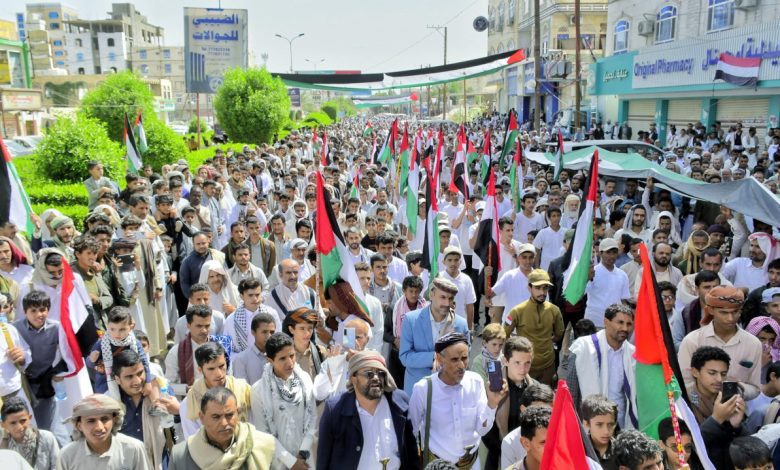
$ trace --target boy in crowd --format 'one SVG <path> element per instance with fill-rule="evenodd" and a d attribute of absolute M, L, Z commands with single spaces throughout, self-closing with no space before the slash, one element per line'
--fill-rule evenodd
<path fill-rule="evenodd" d="M 586 397 L 583 401 L 581 407 L 581 412 L 583 425 L 587 431 L 594 449 L 599 457 L 599 462 L 604 470 L 617 470 L 614 453 L 614 438 L 617 422 L 617 404 L 610 400 L 604 395 L 597 394 Z"/>
<path fill-rule="evenodd" d="M 757 437 L 753 436 L 747 436 L 734 439 L 729 448 L 729 452 L 734 470 L 771 470 L 774 468 L 770 451 L 766 443 Z"/>

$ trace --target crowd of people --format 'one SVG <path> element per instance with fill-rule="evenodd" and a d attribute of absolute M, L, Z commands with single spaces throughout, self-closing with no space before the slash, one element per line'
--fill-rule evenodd
<path fill-rule="evenodd" d="M 595 469 L 765 469 L 780 461 L 780 256 L 777 221 L 748 218 L 736 208 L 681 196 L 649 180 L 601 177 L 594 220 L 579 220 L 588 172 L 548 168 L 525 158 L 521 182 L 509 180 L 514 149 L 539 150 L 558 136 L 520 128 L 521 146 L 505 149 L 506 116 L 493 113 L 461 126 L 407 122 L 411 158 L 434 158 L 438 131 L 443 139 L 435 189 L 425 171 L 417 194 L 403 195 L 399 159 L 403 124 L 388 160 L 379 152 L 393 123 L 387 118 L 351 118 L 316 131 L 294 132 L 275 144 L 222 150 L 194 169 L 183 159 L 126 176 L 121 186 L 105 176 L 100 161 L 90 162 L 85 186 L 89 196 L 89 215 L 78 224 L 53 208 L 33 217 L 35 230 L 27 235 L 11 222 L 0 222 L 0 415 L 3 431 L 0 459 L 36 469 L 422 469 L 467 468 L 536 470 L 541 466 L 559 380 L 565 380 L 581 423 L 588 466 Z M 638 429 L 633 325 L 638 294 L 646 268 L 654 272 L 696 422 L 663 418 L 656 429 Z M 711 183 L 752 176 L 776 192 L 779 131 L 762 143 L 738 124 L 733 131 L 676 130 L 666 155 L 642 155 L 677 172 Z M 333 215 L 358 285 L 342 276 L 337 285 L 324 288 L 325 260 L 316 247 L 324 211 Z M 575 305 L 565 300 L 563 284 L 575 232 L 593 226 L 593 259 L 585 294 Z M 486 265 L 480 255 L 479 221 L 485 212 L 486 166 L 495 172 L 498 266 Z M 487 154 L 468 162 L 463 189 L 453 185 L 459 135 Z M 426 220 L 426 193 L 438 203 L 436 221 Z M 409 221 L 408 201 L 419 204 L 416 220 Z M 643 243 L 650 253 L 650 266 L 639 255 Z M 437 260 L 426 259 L 432 246 L 439 250 Z M 316 189 L 321 174 L 327 198 Z M 439 240 L 425 240 L 433 225 Z M 654 129 L 641 134 L 655 142 Z"/>

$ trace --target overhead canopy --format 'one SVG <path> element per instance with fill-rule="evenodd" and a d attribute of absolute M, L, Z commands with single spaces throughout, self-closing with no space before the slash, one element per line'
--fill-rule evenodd
<path fill-rule="evenodd" d="M 289 86 L 294 87 L 320 89 L 349 92 L 356 91 L 375 91 L 406 88 L 413 88 L 463 80 L 483 75 L 494 73 L 525 59 L 524 50 L 517 50 L 466 61 L 439 66 L 384 73 L 360 74 L 301 74 L 271 73 L 274 77 L 278 76 Z"/>
<path fill-rule="evenodd" d="M 750 217 L 773 224 L 780 220 L 780 200 L 763 185 L 750 176 L 737 181 L 717 183 L 705 183 L 671 171 L 645 159 L 641 155 L 634 153 L 621 153 L 613 152 L 596 147 L 587 147 L 564 154 L 564 168 L 573 170 L 588 169 L 594 152 L 597 148 L 599 153 L 599 174 L 623 178 L 644 179 L 650 177 L 669 190 L 682 195 L 719 204 Z M 545 165 L 554 165 L 556 157 L 553 153 L 528 152 L 529 159 Z"/>
<path fill-rule="evenodd" d="M 402 95 L 376 96 L 356 96 L 350 97 L 357 108 L 366 108 L 390 105 L 408 104 L 418 99 L 417 94 L 411 93 L 412 94 Z"/>

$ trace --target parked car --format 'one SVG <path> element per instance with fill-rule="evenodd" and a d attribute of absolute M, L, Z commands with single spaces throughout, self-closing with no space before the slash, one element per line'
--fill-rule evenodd
<path fill-rule="evenodd" d="M 13 159 L 20 156 L 30 155 L 34 153 L 33 149 L 26 147 L 19 143 L 11 139 L 3 139 L 4 144 L 8 149 Z"/>
<path fill-rule="evenodd" d="M 29 136 L 18 136 L 13 138 L 13 140 L 26 148 L 30 149 L 34 151 L 43 139 L 43 136 L 37 135 L 33 135 Z"/>
<path fill-rule="evenodd" d="M 189 128 L 188 124 L 181 121 L 172 121 L 168 123 L 168 127 L 172 129 L 176 133 L 180 135 L 187 135 Z"/>

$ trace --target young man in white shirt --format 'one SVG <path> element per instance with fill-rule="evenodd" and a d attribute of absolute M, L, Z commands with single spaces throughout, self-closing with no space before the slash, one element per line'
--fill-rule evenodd
<path fill-rule="evenodd" d="M 629 279 L 625 272 L 615 267 L 615 262 L 618 256 L 619 246 L 615 239 L 605 238 L 599 245 L 601 261 L 594 269 L 591 278 L 586 287 L 586 293 L 588 297 L 585 314 L 585 318 L 591 320 L 597 328 L 603 328 L 604 313 L 608 306 L 615 304 L 621 304 L 625 300 L 629 300 L 631 296 L 629 289 Z"/>
<path fill-rule="evenodd" d="M 476 295 L 473 283 L 470 277 L 460 271 L 460 266 L 462 258 L 462 253 L 460 249 L 451 245 L 444 250 L 443 259 L 443 263 L 446 269 L 439 275 L 453 282 L 458 288 L 458 292 L 455 297 L 455 313 L 460 316 L 466 319 L 470 331 L 474 329 L 474 312 L 476 299 Z"/>
<path fill-rule="evenodd" d="M 522 211 L 515 214 L 514 219 L 515 228 L 514 239 L 522 243 L 528 243 L 528 233 L 532 231 L 540 231 L 545 227 L 544 218 L 541 214 L 534 211 L 537 199 L 535 193 L 526 193 L 522 199 Z"/>
<path fill-rule="evenodd" d="M 549 226 L 539 231 L 533 243 L 537 250 L 537 258 L 541 269 L 548 270 L 550 262 L 561 254 L 560 252 L 563 245 L 563 241 L 565 230 L 560 226 L 561 214 L 561 210 L 557 207 L 548 207 L 546 213 L 549 224 Z"/>

